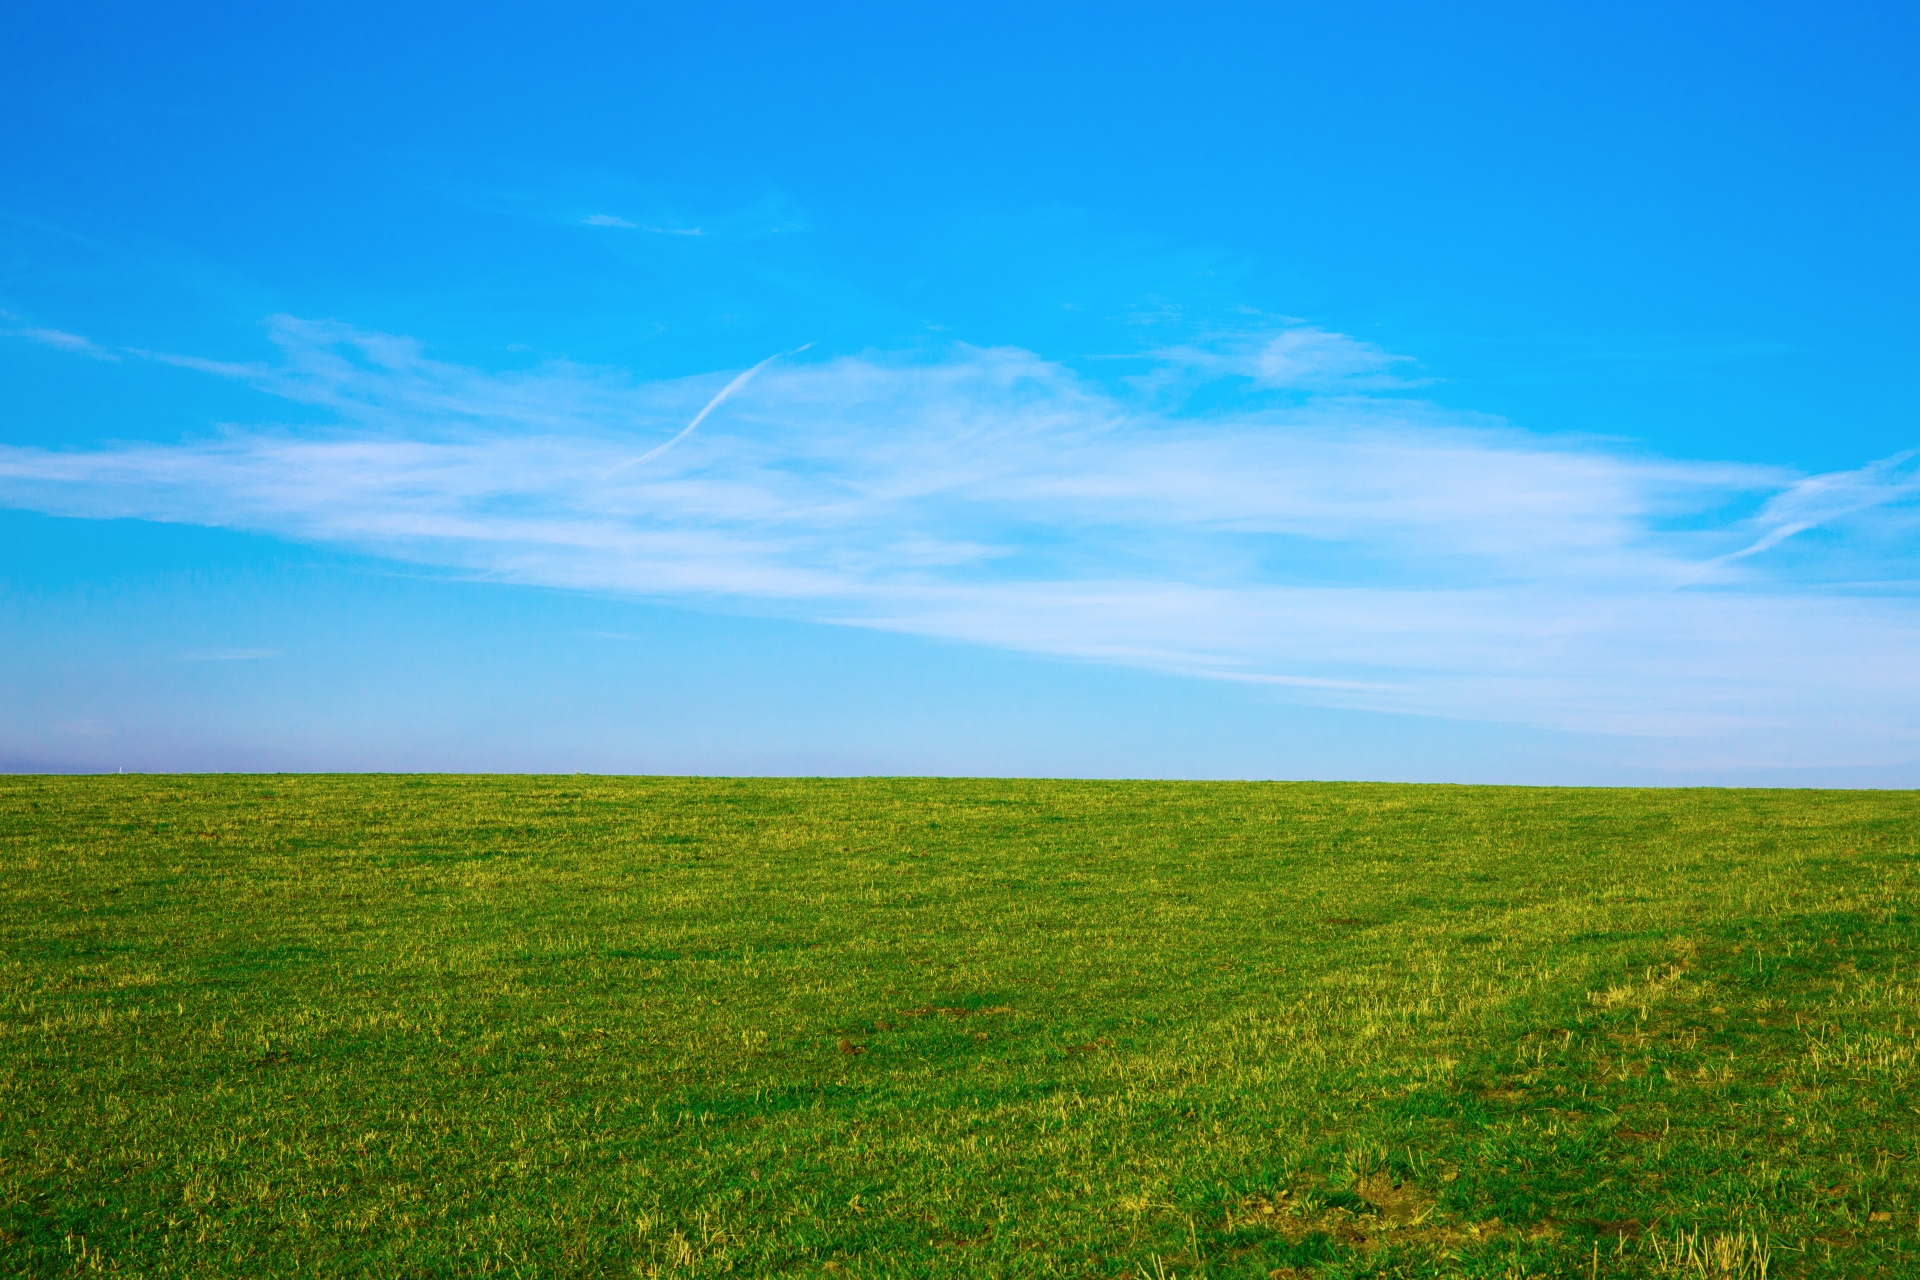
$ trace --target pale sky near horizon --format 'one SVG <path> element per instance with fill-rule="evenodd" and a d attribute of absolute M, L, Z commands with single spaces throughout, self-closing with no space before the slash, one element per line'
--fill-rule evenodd
<path fill-rule="evenodd" d="M 1357 778 L 1503 782 L 1920 785 L 1920 21 L 1909 6 L 1309 6 L 935 8 L 343 6 L 312 13 L 20 4 L 0 18 L 0 769 L 392 769 Z"/>

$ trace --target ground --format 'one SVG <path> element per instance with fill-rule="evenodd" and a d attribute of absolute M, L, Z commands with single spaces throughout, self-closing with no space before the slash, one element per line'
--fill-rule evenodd
<path fill-rule="evenodd" d="M 0 1272 L 25 1275 L 1298 1276 L 1920 1275 L 1916 793 L 1579 790 L 1280 784 L 290 776 L 0 779 Z"/>

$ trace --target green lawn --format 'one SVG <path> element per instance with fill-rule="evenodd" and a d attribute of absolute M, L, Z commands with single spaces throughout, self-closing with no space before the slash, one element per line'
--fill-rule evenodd
<path fill-rule="evenodd" d="M 1338 785 L 323 776 L 0 779 L 0 1264 L 7 1274 L 1104 1276 L 1759 1275 L 1920 1275 L 1920 1148 L 1916 864 L 1920 793 L 1560 790 Z"/>

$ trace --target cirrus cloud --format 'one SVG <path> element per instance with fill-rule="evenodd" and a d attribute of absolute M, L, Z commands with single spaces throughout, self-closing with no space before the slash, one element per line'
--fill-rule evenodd
<path fill-rule="evenodd" d="M 1909 454 L 1824 477 L 1747 464 L 1651 458 L 1610 443 L 1548 439 L 1394 394 L 1398 358 L 1348 337 L 1298 325 L 1155 353 L 1184 377 L 1238 377 L 1291 393 L 1266 406 L 1196 414 L 1169 409 L 1152 389 L 1112 392 L 1026 350 L 954 346 L 932 357 L 877 354 L 772 361 L 749 382 L 736 371 L 659 382 L 563 363 L 506 374 L 436 360 L 413 340 L 281 317 L 270 327 L 280 358 L 256 365 L 181 362 L 332 413 L 327 430 L 250 426 L 179 444 L 129 443 L 72 451 L 0 447 L 0 501 L 47 512 L 201 523 L 332 544 L 497 580 L 665 597 L 1248 683 L 1319 703 L 1641 736 L 1693 761 L 1781 764 L 1892 761 L 1920 756 L 1920 608 L 1897 581 L 1910 563 L 1920 477 Z M 1824 529 L 1821 557 L 1777 566 L 1770 552 L 1809 530 Z"/>

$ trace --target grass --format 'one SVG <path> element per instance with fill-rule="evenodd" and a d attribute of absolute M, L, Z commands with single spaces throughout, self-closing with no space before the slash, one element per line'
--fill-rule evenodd
<path fill-rule="evenodd" d="M 390 777 L 0 778 L 0 1271 L 21 1275 L 1262 1276 L 1847 1276 L 1920 1274 L 1915 893 L 1920 794 L 1557 790 L 1312 785 Z"/>

